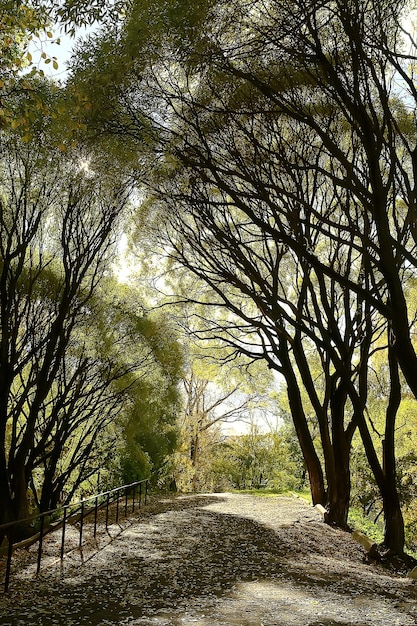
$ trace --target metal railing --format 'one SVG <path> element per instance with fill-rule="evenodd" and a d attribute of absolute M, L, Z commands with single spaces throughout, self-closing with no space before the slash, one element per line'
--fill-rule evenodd
<path fill-rule="evenodd" d="M 129 501 L 129 495 L 131 495 L 130 508 L 131 513 L 134 513 L 136 505 L 140 508 L 143 500 L 146 505 L 148 492 L 148 478 L 86 498 L 78 502 L 40 513 L 28 518 L 7 523 L 0 526 L 0 531 L 8 540 L 6 567 L 4 582 L 4 592 L 8 591 L 12 565 L 13 550 L 17 547 L 32 545 L 38 541 L 38 547 L 36 569 L 36 574 L 40 572 L 44 536 L 49 532 L 62 528 L 60 552 L 60 559 L 63 560 L 65 552 L 65 538 L 66 528 L 68 523 L 74 524 L 79 523 L 79 548 L 82 549 L 84 522 L 86 517 L 94 514 L 93 535 L 95 540 L 97 532 L 98 514 L 99 509 L 106 508 L 105 519 L 106 532 L 109 524 L 109 513 L 110 505 L 116 503 L 115 522 L 118 523 L 121 511 L 124 506 L 124 517 L 127 517 Z M 22 542 L 14 545 L 15 528 L 24 524 L 30 524 L 39 519 L 39 531 Z M 58 518 L 45 529 L 46 518 L 61 514 Z M 87 505 L 92 502 L 92 506 Z"/>

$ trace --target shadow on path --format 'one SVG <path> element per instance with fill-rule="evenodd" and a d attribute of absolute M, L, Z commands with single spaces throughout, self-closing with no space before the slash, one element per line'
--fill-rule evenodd
<path fill-rule="evenodd" d="M 417 622 L 417 595 L 411 581 L 389 577 L 382 571 L 363 564 L 361 551 L 345 533 L 325 526 L 306 504 L 297 504 L 288 522 L 276 521 L 272 512 L 286 506 L 285 498 L 263 503 L 270 512 L 263 521 L 252 520 L 253 510 L 251 497 L 226 496 L 170 498 L 151 505 L 137 522 L 126 528 L 122 534 L 82 566 L 65 563 L 62 570 L 56 567 L 43 570 L 39 578 L 32 580 L 17 579 L 10 594 L 0 602 L 0 624 L 14 626 L 25 624 L 110 626 L 116 624 L 130 626 L 142 624 L 164 626 L 170 625 L 311 626 L 414 626 Z"/>

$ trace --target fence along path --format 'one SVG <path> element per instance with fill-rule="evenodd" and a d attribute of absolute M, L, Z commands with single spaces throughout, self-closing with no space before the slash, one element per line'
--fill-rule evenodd
<path fill-rule="evenodd" d="M 41 567 L 45 536 L 52 531 L 61 530 L 60 546 L 56 546 L 57 556 L 62 562 L 65 555 L 69 550 L 66 542 L 69 524 L 74 529 L 77 525 L 78 549 L 81 556 L 81 562 L 83 562 L 83 543 L 86 517 L 93 518 L 92 527 L 92 537 L 95 541 L 97 536 L 99 513 L 103 517 L 102 524 L 107 534 L 112 515 L 116 524 L 121 516 L 127 517 L 128 513 L 134 513 L 136 508 L 141 508 L 142 502 L 146 504 L 148 492 L 148 480 L 146 479 L 104 492 L 92 496 L 75 503 L 69 504 L 63 507 L 47 511 L 22 520 L 11 522 L 0 526 L 0 535 L 7 539 L 7 547 L 2 549 L 3 557 L 2 562 L 3 568 L 4 592 L 8 591 L 12 572 L 13 554 L 16 549 L 29 547 L 36 543 L 38 544 L 35 573 L 39 573 Z M 27 524 L 38 525 L 39 531 L 24 541 L 13 543 L 16 535 L 16 527 L 24 523 Z M 74 532 L 72 532 L 71 552 L 74 550 Z M 48 524 L 49 518 L 56 518 L 54 522 Z"/>

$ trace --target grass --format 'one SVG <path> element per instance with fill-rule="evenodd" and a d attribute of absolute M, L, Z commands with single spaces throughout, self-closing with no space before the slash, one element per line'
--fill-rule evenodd
<path fill-rule="evenodd" d="M 366 517 L 360 509 L 352 507 L 349 512 L 348 519 L 348 523 L 352 530 L 359 530 L 371 539 L 378 543 L 383 543 L 383 532 L 379 526 Z"/>
<path fill-rule="evenodd" d="M 311 503 L 311 495 L 308 489 L 300 491 L 290 491 L 274 489 L 263 488 L 259 489 L 253 488 L 246 489 L 235 489 L 231 491 L 234 493 L 244 494 L 262 497 L 297 496 L 301 498 L 307 502 Z"/>

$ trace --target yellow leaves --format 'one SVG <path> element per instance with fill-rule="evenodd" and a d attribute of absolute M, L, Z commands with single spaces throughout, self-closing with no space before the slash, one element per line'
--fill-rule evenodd
<path fill-rule="evenodd" d="M 3 128 L 8 125 L 8 117 L 6 111 L 2 108 L 0 108 L 0 128 Z"/>
<path fill-rule="evenodd" d="M 59 65 L 55 56 L 51 57 L 47 56 L 46 53 L 43 52 L 41 56 L 44 61 L 45 64 L 50 64 L 51 62 L 53 67 L 56 71 L 59 67 Z"/>

